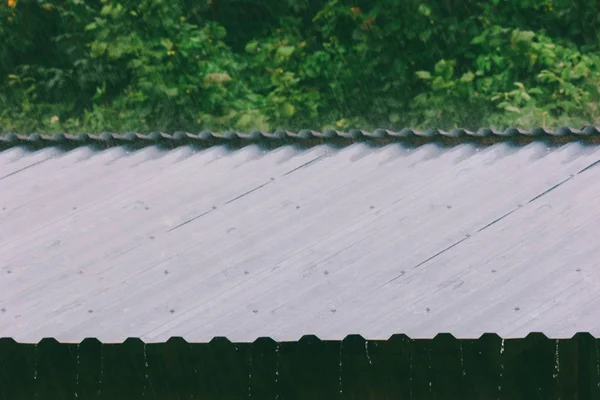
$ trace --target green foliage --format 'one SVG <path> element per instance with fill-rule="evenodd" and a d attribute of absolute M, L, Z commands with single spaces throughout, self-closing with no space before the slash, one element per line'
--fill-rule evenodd
<path fill-rule="evenodd" d="M 0 7 L 0 131 L 40 132 L 189 130 L 270 130 L 274 129 L 376 127 L 399 128 L 409 125 L 422 128 L 543 126 L 595 124 L 599 123 L 600 43 L 596 28 L 600 18 L 600 3 L 589 0 L 520 0 L 516 1 L 432 0 L 286 0 L 275 2 L 264 0 L 95 0 L 1 0 Z"/>

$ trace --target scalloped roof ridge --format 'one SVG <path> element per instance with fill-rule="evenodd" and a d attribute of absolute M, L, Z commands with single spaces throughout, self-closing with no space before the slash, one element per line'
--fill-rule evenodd
<path fill-rule="evenodd" d="M 232 131 L 221 132 L 203 131 L 199 133 L 176 131 L 172 133 L 154 132 L 143 134 L 134 132 L 118 133 L 103 132 L 99 134 L 79 133 L 75 134 L 61 133 L 50 135 L 35 133 L 28 134 L 8 133 L 0 136 L 0 146 L 39 145 L 44 146 L 102 144 L 110 146 L 131 144 L 146 145 L 164 144 L 179 145 L 191 144 L 210 145 L 226 142 L 254 142 L 267 141 L 271 142 L 315 139 L 323 141 L 348 140 L 354 141 L 367 140 L 377 140 L 409 142 L 414 141 L 466 141 L 489 140 L 494 141 L 511 140 L 548 140 L 562 143 L 572 141 L 600 138 L 600 127 L 589 125 L 580 129 L 568 127 L 561 127 L 554 130 L 540 127 L 536 127 L 528 130 L 519 128 L 508 128 L 501 130 L 490 128 L 482 128 L 475 131 L 459 128 L 448 131 L 437 129 L 431 129 L 424 131 L 408 128 L 397 131 L 386 129 L 377 129 L 371 132 L 359 129 L 351 129 L 347 131 L 325 130 L 321 132 L 308 129 L 304 129 L 297 132 L 278 130 L 274 132 L 252 131 L 247 133 Z"/>

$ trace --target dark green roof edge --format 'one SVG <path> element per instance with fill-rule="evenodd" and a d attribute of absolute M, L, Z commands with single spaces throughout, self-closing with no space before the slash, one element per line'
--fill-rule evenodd
<path fill-rule="evenodd" d="M 62 344 L 50 338 L 37 345 L 21 344 L 8 340 L 0 340 L 0 360 L 8 367 L 0 369 L 0 388 L 4 398 L 102 398 L 170 398 L 235 399 L 245 398 L 278 399 L 302 398 L 321 399 L 403 398 L 452 399 L 490 398 L 514 399 L 543 398 L 597 399 L 600 395 L 600 361 L 597 356 L 598 340 L 585 333 L 568 340 L 552 340 L 535 333 L 524 339 L 504 340 L 493 334 L 474 340 L 455 340 L 447 334 L 437 336 L 432 340 L 408 340 L 404 337 L 394 337 L 387 341 L 367 341 L 355 335 L 344 341 L 321 341 L 308 337 L 298 342 L 277 343 L 269 339 L 258 340 L 253 343 L 234 343 L 222 338 L 206 343 L 188 343 L 179 338 L 162 343 L 145 344 L 138 339 L 129 339 L 122 343 L 107 345 L 93 339 L 77 344 Z"/>
<path fill-rule="evenodd" d="M 126 145 L 142 146 L 161 145 L 175 146 L 194 144 L 202 146 L 209 146 L 223 144 L 232 144 L 243 145 L 255 143 L 283 144 L 293 142 L 311 144 L 366 141 L 387 143 L 392 142 L 420 143 L 437 142 L 447 142 L 453 144 L 472 141 L 485 143 L 503 141 L 529 142 L 535 140 L 546 140 L 559 143 L 586 140 L 598 140 L 600 136 L 600 127 L 586 126 L 580 129 L 564 127 L 553 130 L 545 128 L 533 128 L 529 130 L 514 128 L 500 130 L 485 128 L 474 131 L 459 129 L 448 131 L 433 129 L 422 131 L 407 128 L 397 131 L 378 129 L 371 132 L 359 129 L 352 129 L 346 132 L 334 130 L 319 132 L 306 129 L 296 132 L 284 131 L 266 132 L 256 131 L 245 133 L 230 131 L 220 133 L 205 131 L 196 134 L 185 132 L 164 133 L 156 132 L 145 134 L 130 132 L 119 134 L 105 132 L 100 134 L 79 133 L 75 134 L 57 133 L 53 135 L 45 135 L 34 133 L 26 135 L 10 133 L 0 136 L 0 147 L 13 147 L 26 145 L 40 147 L 63 145 L 74 147 L 95 144 L 107 147 Z"/>
<path fill-rule="evenodd" d="M 541 340 L 560 340 L 564 341 L 577 340 L 582 337 L 600 341 L 600 336 L 596 336 L 588 332 L 577 332 L 571 336 L 559 337 L 548 336 L 542 332 L 531 332 L 523 337 L 504 337 L 496 333 L 489 332 L 485 333 L 478 337 L 457 337 L 450 333 L 445 332 L 441 332 L 432 337 L 414 337 L 404 334 L 394 334 L 387 338 L 367 338 L 358 334 L 349 334 L 339 339 L 322 339 L 315 335 L 309 334 L 304 335 L 296 340 L 292 340 L 278 341 L 270 337 L 266 336 L 257 337 L 254 341 L 244 341 L 240 342 L 232 341 L 224 336 L 215 336 L 209 341 L 187 341 L 184 337 L 173 336 L 165 341 L 145 341 L 136 337 L 129 337 L 120 342 L 103 342 L 97 338 L 87 337 L 80 342 L 62 342 L 54 338 L 48 337 L 43 338 L 37 342 L 22 342 L 10 337 L 0 337 L 0 343 L 8 343 L 34 345 L 41 345 L 47 342 L 55 344 L 81 344 L 90 341 L 105 344 L 126 344 L 130 342 L 150 344 L 157 344 L 173 342 L 182 342 L 192 344 L 204 344 L 217 342 L 238 343 L 260 343 L 264 342 L 281 343 L 315 342 L 338 342 L 375 341 L 379 342 L 398 341 L 413 341 L 417 340 L 436 341 L 442 340 L 475 341 L 484 341 L 523 340 L 527 341 L 532 340 L 536 341 Z"/>

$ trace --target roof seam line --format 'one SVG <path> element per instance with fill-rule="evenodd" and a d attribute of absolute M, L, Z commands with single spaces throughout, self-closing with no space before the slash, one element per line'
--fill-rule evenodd
<path fill-rule="evenodd" d="M 211 208 L 213 209 L 207 211 L 188 220 L 168 230 L 167 233 L 179 228 L 199 218 L 208 214 L 216 209 L 216 207 Z"/>
<path fill-rule="evenodd" d="M 578 172 L 577 175 L 582 173 L 594 167 L 599 164 L 600 164 L 600 160 L 598 160 L 587 166 Z"/>
<path fill-rule="evenodd" d="M 527 204 L 529 204 L 537 200 L 552 191 L 559 187 L 570 180 L 575 176 L 573 175 L 572 175 L 567 178 L 544 191 L 530 200 L 529 200 Z"/>
<path fill-rule="evenodd" d="M 224 203 L 227 205 L 239 199 L 256 191 L 260 189 L 273 182 L 274 180 L 274 178 L 271 179 L 271 180 L 256 187 L 232 199 Z"/>
<path fill-rule="evenodd" d="M 282 176 L 286 176 L 298 170 L 308 166 L 324 158 L 326 156 L 325 154 L 320 156 L 319 156 L 314 159 L 311 160 L 283 174 Z"/>
<path fill-rule="evenodd" d="M 12 172 L 6 175 L 0 177 L 0 180 L 7 178 L 23 171 L 40 164 L 49 160 L 49 158 L 45 158 L 45 159 L 38 161 L 30 165 L 26 166 L 22 168 Z"/>

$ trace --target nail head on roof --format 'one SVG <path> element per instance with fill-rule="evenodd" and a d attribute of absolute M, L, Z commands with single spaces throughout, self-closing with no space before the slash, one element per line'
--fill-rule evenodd
<path fill-rule="evenodd" d="M 5 311 L 6 313 L 6 308 L 4 307 L 3 306 L 0 310 L 0 311 L 4 313 Z"/>
<path fill-rule="evenodd" d="M 298 205 L 296 205 L 296 209 L 300 209 L 300 206 Z"/>
<path fill-rule="evenodd" d="M 175 309 L 170 309 L 170 313 L 172 314 L 175 313 Z"/>
<path fill-rule="evenodd" d="M 164 270 L 164 274 L 167 275 L 169 274 L 169 271 L 168 270 Z"/>
<path fill-rule="evenodd" d="M 577 268 L 576 271 L 577 272 L 581 272 L 581 268 Z"/>
<path fill-rule="evenodd" d="M 253 313 L 258 313 L 258 311 L 259 310 L 255 309 L 254 308 Z"/>
<path fill-rule="evenodd" d="M 426 312 L 430 312 L 431 310 L 428 306 L 426 309 Z"/>
<path fill-rule="evenodd" d="M 89 308 L 88 313 L 93 313 L 93 311 L 94 310 L 90 309 Z"/>
<path fill-rule="evenodd" d="M 520 310 L 520 306 L 519 308 L 518 306 L 514 308 L 515 311 L 519 311 Z"/>

